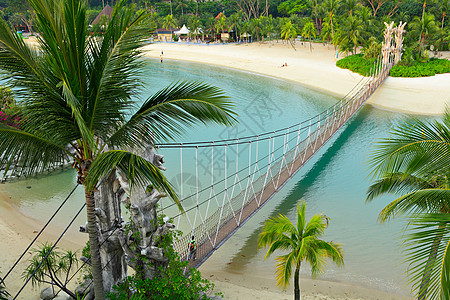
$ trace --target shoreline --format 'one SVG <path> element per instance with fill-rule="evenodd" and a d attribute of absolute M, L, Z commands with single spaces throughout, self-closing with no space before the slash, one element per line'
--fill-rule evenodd
<path fill-rule="evenodd" d="M 161 51 L 164 51 L 163 59 L 178 60 L 217 66 L 233 69 L 301 84 L 311 89 L 341 98 L 347 94 L 363 77 L 348 70 L 335 67 L 335 52 L 332 46 L 314 45 L 314 49 L 311 53 L 308 46 L 297 45 L 296 51 L 284 44 L 269 42 L 265 44 L 251 44 L 203 45 L 168 43 L 155 43 L 144 47 L 144 56 L 157 59 L 161 58 Z M 367 103 L 379 109 L 409 114 L 424 115 L 441 115 L 444 111 L 446 105 L 450 105 L 450 98 L 448 94 L 448 82 L 450 82 L 450 72 L 429 77 L 413 78 L 400 78 L 388 77 L 383 84 L 369 99 Z M 450 53 L 446 52 L 444 57 L 449 59 Z M 289 63 L 287 67 L 281 67 L 285 62 Z"/>

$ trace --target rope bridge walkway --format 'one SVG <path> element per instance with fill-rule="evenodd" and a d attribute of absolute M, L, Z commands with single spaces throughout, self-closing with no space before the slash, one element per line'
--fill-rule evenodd
<path fill-rule="evenodd" d="M 174 151 L 179 152 L 180 162 L 180 175 L 178 179 L 178 190 L 185 213 L 180 213 L 174 204 L 162 205 L 161 211 L 170 217 L 175 225 L 185 234 L 174 244 L 174 248 L 183 259 L 190 259 L 190 267 L 198 267 L 239 228 L 284 186 L 299 170 L 352 116 L 382 83 L 388 75 L 392 64 L 379 63 L 371 76 L 363 78 L 349 94 L 325 111 L 306 121 L 280 130 L 255 136 L 219 141 L 179 144 L 162 144 L 157 147 L 165 152 Z M 202 189 L 199 174 L 199 166 L 203 166 L 203 171 L 207 170 L 205 177 L 211 183 Z M 196 251 L 191 252 L 188 246 L 193 235 L 197 245 Z M 192 190 L 189 196 L 183 196 L 186 186 Z M 182 170 L 195 170 L 195 176 Z M 214 181 L 217 176 L 220 169 L 220 180 Z M 187 156 L 194 159 L 183 159 Z"/>

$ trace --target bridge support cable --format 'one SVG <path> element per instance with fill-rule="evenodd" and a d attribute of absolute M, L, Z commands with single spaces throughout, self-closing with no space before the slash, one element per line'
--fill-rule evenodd
<path fill-rule="evenodd" d="M 305 163 L 310 160 L 337 131 L 345 124 L 378 87 L 386 77 L 392 64 L 385 65 L 377 63 L 373 75 L 362 79 L 358 83 L 347 95 L 335 104 L 312 118 L 289 127 L 267 133 L 236 139 L 183 144 L 183 151 L 195 150 L 196 192 L 184 198 L 183 205 L 186 215 L 178 214 L 173 204 L 171 210 L 178 219 L 179 229 L 189 232 L 173 245 L 182 258 L 188 258 L 190 253 L 186 246 L 192 234 L 197 241 L 197 261 L 191 262 L 191 266 L 198 266 L 270 199 L 292 178 Z M 211 150 L 211 155 L 201 157 L 211 161 L 204 163 L 211 167 L 208 180 L 212 183 L 206 188 L 200 188 L 199 181 L 204 180 L 199 173 L 199 149 Z M 160 149 L 170 149 L 176 148 L 175 144 L 158 145 Z M 220 180 L 216 179 L 215 175 L 222 175 Z M 194 217 L 194 225 L 188 220 Z M 201 222 L 197 222 L 197 218 L 201 218 Z M 249 153 L 245 159 L 245 152 Z M 222 201 L 218 201 L 219 196 Z"/>
<path fill-rule="evenodd" d="M 79 184 L 76 184 L 74 188 L 72 190 L 66 197 L 42 228 L 40 230 L 34 238 L 30 243 L 25 249 L 19 257 L 1 280 L 1 282 L 5 282 L 4 281 L 11 273 L 22 259 L 25 255 L 27 252 L 40 236 L 54 218 L 72 195 L 75 191 L 78 188 Z"/>

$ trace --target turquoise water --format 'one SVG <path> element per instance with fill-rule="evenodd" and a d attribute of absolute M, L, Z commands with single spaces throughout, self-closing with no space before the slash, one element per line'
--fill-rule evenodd
<path fill-rule="evenodd" d="M 365 193 L 369 184 L 367 160 L 377 138 L 388 136 L 388 130 L 403 115 L 378 110 L 366 105 L 299 173 L 294 176 L 278 195 L 274 198 L 223 246 L 224 250 L 209 258 L 219 263 L 225 271 L 238 274 L 257 274 L 268 277 L 273 276 L 273 259 L 263 261 L 264 250 L 256 250 L 257 237 L 265 220 L 279 213 L 294 217 L 296 204 L 300 198 L 306 201 L 308 214 L 324 213 L 332 219 L 325 238 L 341 243 L 345 252 L 345 268 L 339 269 L 330 264 L 325 275 L 325 279 L 351 282 L 392 292 L 408 292 L 403 276 L 406 266 L 401 263 L 400 243 L 402 220 L 396 220 L 388 224 L 377 224 L 378 212 L 395 197 L 382 197 L 369 204 L 365 204 Z M 243 72 L 188 63 L 166 61 L 162 64 L 150 61 L 144 76 L 146 94 L 152 93 L 174 81 L 181 80 L 200 80 L 224 89 L 236 105 L 240 124 L 233 128 L 226 129 L 214 125 L 193 129 L 180 138 L 181 141 L 205 141 L 246 136 L 285 127 L 309 118 L 335 103 L 337 99 L 293 83 Z M 75 185 L 75 173 L 69 170 L 42 178 L 10 183 L 1 186 L 1 190 L 6 192 L 25 214 L 45 221 L 56 207 Z M 167 171 L 165 176 L 176 182 L 180 172 L 179 151 L 164 149 Z M 83 191 L 79 189 L 54 224 L 61 227 L 83 202 Z M 199 185 L 204 186 L 209 184 L 208 159 L 199 168 Z M 193 157 L 185 153 L 185 168 L 182 173 L 193 175 L 192 163 Z M 199 152 L 199 157 L 209 157 L 211 153 Z M 75 224 L 84 224 L 84 215 Z M 222 174 L 218 171 L 215 175 L 219 178 Z M 307 276 L 307 269 L 302 271 Z"/>

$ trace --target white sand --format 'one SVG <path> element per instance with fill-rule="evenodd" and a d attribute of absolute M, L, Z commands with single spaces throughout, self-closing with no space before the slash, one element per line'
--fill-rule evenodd
<path fill-rule="evenodd" d="M 362 77 L 348 70 L 344 70 L 335 66 L 335 52 L 332 46 L 324 46 L 320 44 L 313 44 L 314 49 L 311 53 L 308 45 L 296 45 L 297 52 L 289 45 L 274 42 L 263 44 L 258 43 L 239 45 L 199 45 L 168 43 L 156 43 L 145 47 L 147 57 L 159 58 L 163 49 L 163 59 L 177 59 L 238 69 L 294 81 L 314 89 L 320 90 L 341 97 L 348 93 Z M 370 99 L 368 103 L 380 108 L 422 115 L 437 115 L 442 114 L 446 104 L 450 102 L 450 97 L 448 91 L 450 87 L 450 74 L 440 74 L 432 77 L 422 78 L 397 78 L 389 77 Z M 280 67 L 286 62 L 289 67 Z"/>

